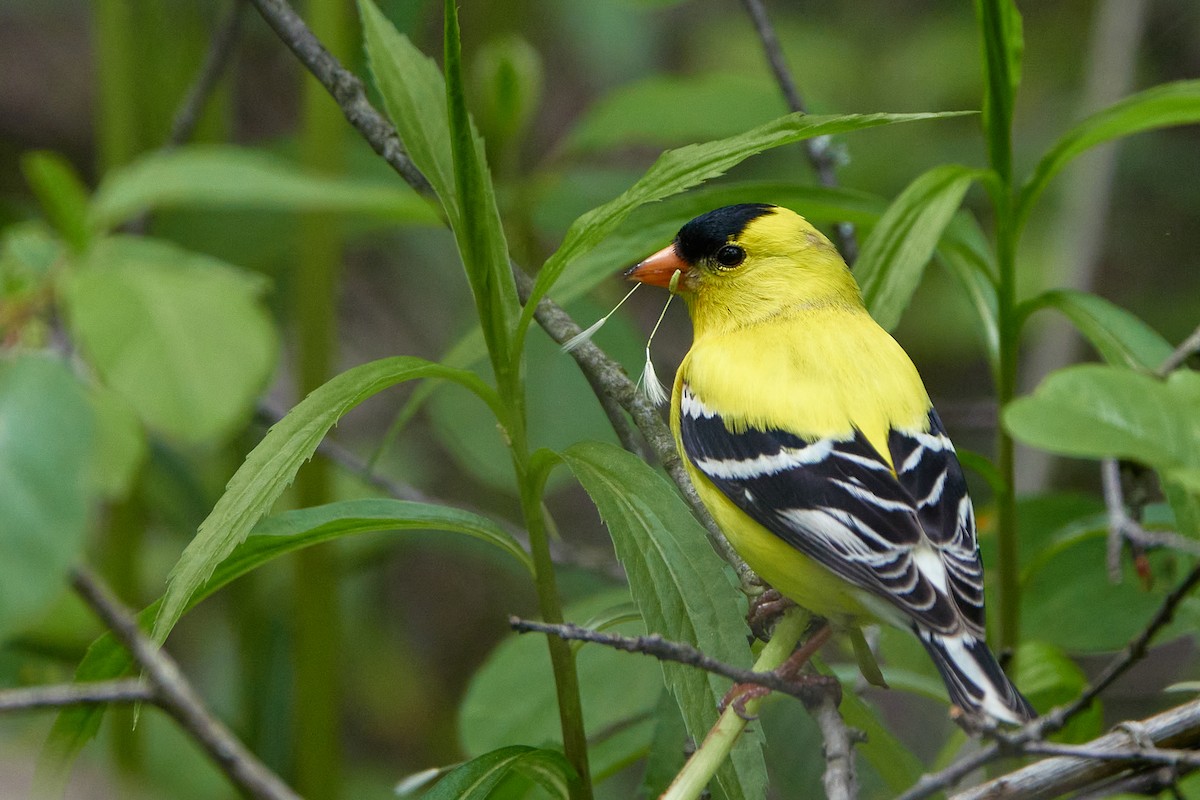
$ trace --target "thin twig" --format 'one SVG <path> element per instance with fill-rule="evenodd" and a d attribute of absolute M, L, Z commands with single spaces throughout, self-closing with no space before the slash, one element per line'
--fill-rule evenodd
<path fill-rule="evenodd" d="M 1123 543 L 1128 542 L 1136 548 L 1145 549 L 1161 547 L 1192 555 L 1200 555 L 1200 542 L 1172 531 L 1150 531 L 1145 529 L 1137 519 L 1126 511 L 1124 494 L 1120 474 L 1120 464 L 1116 459 L 1107 458 L 1101 460 L 1101 473 L 1103 492 L 1109 523 L 1109 532 L 1107 540 L 1107 565 L 1110 579 L 1114 584 L 1121 581 L 1121 556 Z"/>
<path fill-rule="evenodd" d="M 1200 351 L 1200 325 L 1172 352 L 1172 353 L 1159 368 L 1157 373 L 1161 376 L 1165 376 L 1180 366 L 1192 355 Z"/>
<path fill-rule="evenodd" d="M 759 685 L 797 698 L 804 702 L 816 699 L 816 694 L 828 691 L 822 686 L 810 685 L 785 679 L 773 672 L 757 672 L 733 666 L 708 656 L 689 644 L 670 641 L 657 634 L 633 637 L 591 630 L 571 623 L 551 624 L 527 620 L 513 616 L 509 618 L 509 626 L 519 633 L 537 632 L 555 636 L 567 640 L 597 643 L 620 650 L 648 655 L 660 660 L 669 661 L 695 667 L 729 679 L 735 682 Z"/>
<path fill-rule="evenodd" d="M 208 711 L 200 697 L 183 675 L 175 661 L 142 632 L 131 612 L 119 602 L 95 575 L 78 568 L 72 575 L 72 586 L 129 652 L 155 690 L 157 705 L 169 714 L 205 751 L 235 785 L 249 796 L 263 800 L 300 800 L 299 796 L 269 769 Z"/>
<path fill-rule="evenodd" d="M 826 765 L 822 780 L 827 800 L 855 800 L 858 796 L 854 751 L 855 743 L 862 740 L 864 734 L 848 727 L 838 710 L 838 704 L 833 692 L 821 692 L 815 700 L 806 702 L 806 708 L 820 730 L 824 744 L 823 748 Z"/>
<path fill-rule="evenodd" d="M 330 93 L 350 123 L 372 147 L 412 188 L 427 196 L 432 195 L 432 188 L 425 177 L 409 158 L 393 126 L 373 106 L 367 97 L 363 82 L 355 75 L 343 67 L 338 59 L 328 52 L 286 0 L 251 0 L 261 15 L 283 42 Z"/>
<path fill-rule="evenodd" d="M 771 69 L 791 111 L 796 112 L 808 112 L 787 63 L 780 43 L 761 0 L 741 0 L 752 20 Z M 829 136 L 820 136 L 807 139 L 802 143 L 808 159 L 821 185 L 832 188 L 839 186 L 836 175 L 837 159 Z M 840 222 L 835 225 L 834 232 L 838 247 L 847 263 L 853 266 L 858 254 L 858 247 L 853 223 Z"/>
<path fill-rule="evenodd" d="M 1132 503 L 1132 513 L 1126 511 L 1126 496 L 1121 475 L 1121 466 L 1115 458 L 1101 459 L 1101 474 L 1103 493 L 1109 520 L 1106 561 L 1110 579 L 1114 583 L 1120 582 L 1122 545 L 1128 541 L 1136 553 L 1148 548 L 1163 547 L 1194 555 L 1200 555 L 1200 542 L 1171 531 L 1147 531 L 1140 523 L 1140 503 Z M 1155 371 L 1158 376 L 1164 378 L 1200 349 L 1200 326 L 1182 341 Z M 1140 485 L 1145 479 L 1135 474 L 1131 482 Z M 1148 475 L 1149 470 L 1141 467 Z"/>
<path fill-rule="evenodd" d="M 231 4 L 212 37 L 202 65 L 184 100 L 174 116 L 169 137 L 164 147 L 169 148 L 181 145 L 190 140 L 204 107 L 231 60 L 236 45 L 240 37 L 241 27 L 246 0 L 232 0 Z"/>
<path fill-rule="evenodd" d="M 1200 582 L 1200 565 L 1197 565 L 1165 599 L 1147 625 L 1133 638 L 1122 652 L 1091 682 L 1086 690 L 1071 704 L 1051 712 L 1032 724 L 1040 726 L 1041 735 L 1060 729 L 1071 718 L 1088 707 L 1096 697 L 1145 655 L 1149 644 L 1155 635 L 1172 620 L 1178 607 Z"/>
<path fill-rule="evenodd" d="M 132 678 L 96 682 L 50 685 L 4 690 L 0 691 L 0 713 L 14 712 L 79 705 L 119 703 L 155 702 L 157 696 L 152 686 L 141 679 Z"/>

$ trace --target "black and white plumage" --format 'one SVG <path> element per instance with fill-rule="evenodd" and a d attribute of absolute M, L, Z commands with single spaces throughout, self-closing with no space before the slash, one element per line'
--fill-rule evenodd
<path fill-rule="evenodd" d="M 983 568 L 978 553 L 973 512 L 962 470 L 936 411 L 929 409 L 926 430 L 890 430 L 886 460 L 858 430 L 843 438 L 821 438 L 810 441 L 783 430 L 746 427 L 731 431 L 720 415 L 703 404 L 684 381 L 680 400 L 679 435 L 690 464 L 742 512 L 792 547 L 848 583 L 885 602 L 914 629 L 936 664 L 954 703 L 968 713 L 982 712 L 1002 721 L 1017 723 L 1034 717 L 1033 709 L 1006 677 L 984 640 Z"/>

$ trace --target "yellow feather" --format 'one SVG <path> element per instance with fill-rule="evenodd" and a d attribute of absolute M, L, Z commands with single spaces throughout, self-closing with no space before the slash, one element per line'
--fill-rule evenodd
<path fill-rule="evenodd" d="M 822 234 L 793 212 L 780 209 L 753 220 L 736 240 L 748 253 L 745 263 L 728 272 L 697 269 L 680 284 L 693 322 L 694 342 L 677 373 L 673 390 L 671 424 L 680 451 L 679 406 L 683 382 L 736 433 L 750 427 L 784 430 L 807 439 L 850 436 L 857 428 L 886 460 L 888 430 L 927 430 L 930 401 L 917 371 L 904 351 L 867 313 L 853 277 L 834 248 Z M 826 570 L 748 517 L 684 458 L 698 494 L 736 550 L 756 572 L 785 595 L 818 614 L 844 620 L 878 617 L 880 604 Z"/>

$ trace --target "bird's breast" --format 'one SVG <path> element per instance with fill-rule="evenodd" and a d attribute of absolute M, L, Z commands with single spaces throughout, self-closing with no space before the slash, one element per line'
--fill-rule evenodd
<path fill-rule="evenodd" d="M 925 427 L 930 401 L 914 365 L 898 344 L 863 311 L 822 308 L 784 319 L 697 338 L 680 368 L 680 378 L 706 406 L 717 411 L 732 429 L 781 429 L 811 440 L 824 437 L 847 438 L 857 428 L 886 459 L 888 430 L 919 430 Z"/>

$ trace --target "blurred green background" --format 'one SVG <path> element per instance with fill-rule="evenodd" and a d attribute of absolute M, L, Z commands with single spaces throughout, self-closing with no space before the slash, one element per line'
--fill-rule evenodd
<path fill-rule="evenodd" d="M 487 141 L 513 256 L 528 267 L 542 262 L 575 217 L 630 185 L 663 148 L 737 133 L 786 111 L 742 5 L 734 0 L 462 0 L 460 11 L 473 110 Z M 262 401 L 200 439 L 152 425 L 126 479 L 89 516 L 87 555 L 127 602 L 140 607 L 161 594 L 167 572 L 271 417 L 297 401 L 298 297 L 318 295 L 336 316 L 332 371 L 395 353 L 440 359 L 474 323 L 473 306 L 448 233 L 416 214 L 328 212 L 317 217 L 277 208 L 166 208 L 139 222 L 150 234 L 253 273 L 278 337 L 280 361 Z M 336 649 L 344 798 L 388 797 L 401 776 L 478 751 L 465 735 L 503 737 L 530 712 L 462 702 L 481 664 L 507 635 L 508 614 L 535 615 L 537 602 L 522 576 L 490 549 L 435 533 L 361 536 L 329 550 L 343 644 Z M 0 227 L 11 231 L 42 214 L 20 163 L 30 150 L 59 152 L 92 190 L 112 171 L 159 147 L 229 4 L 179 0 L 0 0 Z M 1079 160 L 1041 203 L 1023 241 L 1021 295 L 1060 284 L 1089 288 L 1138 315 L 1173 343 L 1190 333 L 1200 315 L 1200 131 L 1193 127 L 1144 134 Z M 981 90 L 978 30 L 968 2 L 794 1 L 767 4 L 809 110 L 816 113 L 977 109 Z M 1021 3 L 1025 24 L 1024 74 L 1015 115 L 1017 173 L 1024 174 L 1072 121 L 1139 88 L 1200 75 L 1200 5 L 1191 0 Z M 258 570 L 188 615 L 169 641 L 171 649 L 215 708 L 272 767 L 294 774 L 293 596 L 306 593 L 290 563 Z M 394 425 L 411 389 L 376 398 L 335 428 L 334 440 L 408 491 L 519 522 L 508 459 L 496 429 L 472 397 L 439 389 L 402 426 Z M 249 7 L 227 72 L 205 109 L 193 141 L 243 145 L 363 187 L 394 187 L 399 182 L 344 123 L 316 135 L 304 112 L 307 75 Z M 933 267 L 898 330 L 960 447 L 988 451 L 995 418 L 990 381 L 968 305 L 950 277 Z M 232 797 L 222 778 L 162 715 L 149 709 L 132 732 L 129 713 L 109 713 L 101 741 L 86 749 L 68 797 Z M 976 117 L 863 132 L 836 142 L 842 185 L 891 198 L 923 170 L 941 162 L 985 163 Z M 614 439 L 576 366 L 536 330 L 528 352 L 534 444 L 562 446 L 582 438 Z M 67 680 L 99 626 L 67 593 L 0 650 L 2 687 Z M 559 474 L 549 503 L 562 535 L 562 586 L 569 602 L 618 585 L 607 538 L 585 496 Z M 1026 494 L 1059 493 L 1027 504 L 1030 538 L 1099 505 L 1065 492 L 1097 493 L 1098 476 L 1091 462 L 1058 463 L 1023 451 L 1017 473 Z M 24 797 L 51 716 L 0 717 L 0 797 Z M 1095 356 L 1064 325 L 1041 319 L 1024 352 L 1023 387 L 1030 390 L 1052 367 Z M 596 339 L 637 374 L 643 340 L 662 301 L 643 292 Z M 1194 667 L 1186 638 L 1118 689 L 1112 703 L 1140 710 L 1145 696 Z M 428 55 L 441 55 L 441 3 L 385 0 L 379 6 Z M 798 146 L 750 159 L 729 178 L 811 182 L 811 173 Z M 668 376 L 690 340 L 682 308 L 675 307 L 655 343 L 660 373 Z M 313 249 L 323 230 L 341 267 L 334 292 L 297 266 Z M 605 312 L 623 291 L 616 277 L 569 308 L 584 325 Z M 329 475 L 332 498 L 368 497 L 380 490 L 341 466 Z M 42 330 L 5 328 L 6 344 L 58 342 L 62 321 L 46 312 Z M 1026 627 L 1071 649 L 1061 618 L 1040 605 Z M 941 705 L 908 697 L 907 725 L 944 725 Z M 764 724 L 786 729 L 809 724 L 776 703 Z M 343 51 L 356 73 L 366 75 L 356 27 Z M 819 773 L 789 761 L 791 785 L 813 785 Z M 1074 552 L 1063 574 L 1104 569 Z M 16 304 L 14 255 L 0 303 Z M 474 686 L 486 696 L 529 697 L 516 688 Z M 625 663 L 633 695 L 646 665 Z M 986 490 L 979 484 L 980 517 L 987 526 Z M 509 89 L 518 95 L 507 106 L 491 100 Z"/>

